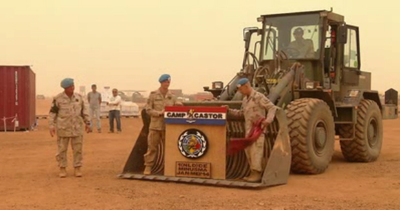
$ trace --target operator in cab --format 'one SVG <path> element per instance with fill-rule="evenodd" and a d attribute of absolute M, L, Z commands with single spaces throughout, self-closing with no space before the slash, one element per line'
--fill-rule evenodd
<path fill-rule="evenodd" d="M 290 43 L 286 51 L 289 55 L 290 57 L 297 58 L 313 58 L 315 57 L 315 53 L 313 43 L 314 42 L 310 39 L 303 39 L 304 31 L 301 27 L 299 27 L 294 30 L 293 35 L 295 39 L 295 40 Z"/>

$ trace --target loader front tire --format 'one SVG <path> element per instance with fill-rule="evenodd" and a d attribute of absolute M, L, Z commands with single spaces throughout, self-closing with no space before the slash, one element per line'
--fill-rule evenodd
<path fill-rule="evenodd" d="M 383 133 L 382 116 L 380 110 L 378 106 L 375 101 L 369 100 L 362 100 L 359 105 L 357 110 L 357 121 L 355 127 L 355 138 L 352 140 L 346 140 L 340 141 L 341 150 L 343 155 L 345 159 L 351 162 L 368 162 L 375 161 L 378 157 L 380 153 L 382 145 L 383 137 Z M 346 138 L 352 137 L 352 125 L 348 125 L 338 129 L 340 135 Z"/>
<path fill-rule="evenodd" d="M 334 137 L 335 133 L 333 116 L 329 107 L 325 102 L 319 99 L 309 98 L 303 98 L 291 102 L 287 107 L 286 112 L 288 120 L 289 133 L 291 142 L 292 156 L 291 170 L 295 173 L 312 174 L 318 174 L 322 173 L 327 169 L 332 157 L 334 149 Z"/>

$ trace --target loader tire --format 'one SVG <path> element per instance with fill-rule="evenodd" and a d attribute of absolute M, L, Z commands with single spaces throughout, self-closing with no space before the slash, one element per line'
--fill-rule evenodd
<path fill-rule="evenodd" d="M 334 150 L 334 137 L 335 133 L 333 116 L 329 107 L 325 102 L 319 99 L 309 98 L 304 98 L 293 101 L 288 105 L 286 110 L 288 121 L 289 133 L 291 142 L 292 156 L 291 170 L 295 173 L 312 174 L 316 174 L 323 173 L 327 168 L 332 158 Z"/>
<path fill-rule="evenodd" d="M 341 150 L 343 155 L 345 159 L 351 162 L 368 162 L 375 161 L 378 157 L 380 153 L 382 145 L 383 139 L 383 133 L 382 116 L 380 110 L 378 106 L 375 101 L 369 100 L 362 100 L 358 107 L 357 117 L 357 121 L 355 127 L 355 138 L 352 140 L 346 140 L 340 141 Z M 338 130 L 339 134 L 345 138 L 351 138 L 353 134 L 352 125 L 345 126 L 341 126 Z"/>

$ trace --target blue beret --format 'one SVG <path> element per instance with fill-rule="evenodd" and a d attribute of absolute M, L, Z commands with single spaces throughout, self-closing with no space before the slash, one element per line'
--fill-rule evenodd
<path fill-rule="evenodd" d="M 167 80 L 171 80 L 171 76 L 168 74 L 164 74 L 160 76 L 159 81 L 161 83 Z"/>
<path fill-rule="evenodd" d="M 65 89 L 66 88 L 70 87 L 70 86 L 74 85 L 74 80 L 71 78 L 66 78 L 62 80 L 61 83 L 61 87 Z"/>
<path fill-rule="evenodd" d="M 237 83 L 237 87 L 239 87 L 249 82 L 250 81 L 246 78 L 243 78 L 239 79 Z"/>

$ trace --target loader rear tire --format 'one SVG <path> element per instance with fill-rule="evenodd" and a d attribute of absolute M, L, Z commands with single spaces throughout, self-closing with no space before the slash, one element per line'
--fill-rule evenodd
<path fill-rule="evenodd" d="M 288 121 L 289 133 L 291 142 L 292 156 L 291 170 L 295 173 L 312 174 L 316 174 L 323 173 L 327 168 L 331 160 L 334 150 L 334 137 L 335 133 L 333 116 L 329 107 L 325 102 L 319 99 L 309 98 L 304 98 L 293 101 L 288 105 L 286 110 Z"/>
<path fill-rule="evenodd" d="M 357 117 L 357 121 L 355 127 L 355 138 L 352 140 L 348 140 L 340 141 L 341 149 L 342 153 L 346 160 L 353 162 L 370 162 L 375 161 L 378 157 L 380 153 L 382 145 L 383 137 L 383 133 L 382 116 L 380 110 L 378 106 L 375 101 L 369 100 L 362 100 L 358 106 Z M 347 125 L 342 127 L 338 129 L 340 135 L 346 138 L 351 138 L 353 134 L 352 125 Z"/>

